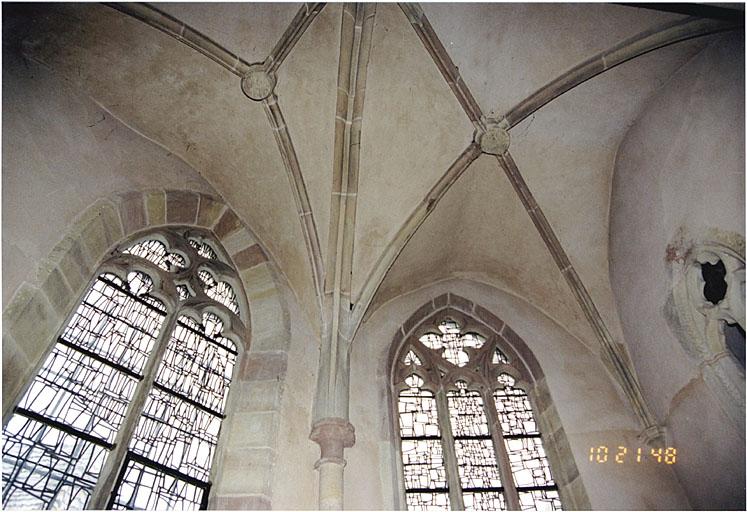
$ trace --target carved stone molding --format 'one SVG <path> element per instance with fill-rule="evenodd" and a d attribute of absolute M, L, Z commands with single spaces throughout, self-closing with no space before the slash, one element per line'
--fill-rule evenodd
<path fill-rule="evenodd" d="M 742 235 L 711 228 L 700 238 L 685 242 L 681 239 L 667 247 L 667 261 L 671 264 L 672 288 L 665 315 L 674 334 L 686 352 L 700 367 L 706 384 L 718 398 L 722 409 L 743 431 L 745 412 L 745 370 L 727 345 L 725 331 L 729 325 L 738 324 L 744 331 L 745 323 L 745 243 Z M 702 269 L 705 264 L 715 265 L 720 262 L 724 265 L 726 289 L 724 296 L 714 303 L 706 297 L 705 289 L 706 285 Z"/>
<path fill-rule="evenodd" d="M 352 424 L 348 421 L 341 418 L 326 418 L 313 423 L 310 439 L 315 442 L 320 446 L 321 455 L 318 464 L 326 462 L 332 462 L 340 464 L 344 464 L 344 449 L 352 447 L 355 442 L 355 430 Z"/>

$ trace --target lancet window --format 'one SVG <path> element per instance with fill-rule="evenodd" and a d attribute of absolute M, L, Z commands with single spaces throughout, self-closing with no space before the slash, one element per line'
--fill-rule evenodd
<path fill-rule="evenodd" d="M 238 282 L 235 271 L 219 255 L 207 232 L 173 228 L 158 230 L 116 249 L 103 265 L 63 328 L 3 430 L 3 504 L 4 508 L 45 509 L 111 508 L 116 509 L 206 509 L 212 464 L 243 331 L 238 298 L 230 282 Z"/>
<path fill-rule="evenodd" d="M 398 351 L 393 374 L 393 388 L 396 398 L 405 497 L 408 510 L 561 510 L 560 498 L 544 450 L 541 436 L 534 417 L 532 404 L 520 374 L 494 338 L 463 328 L 464 322 L 442 316 L 440 321 L 407 340 Z"/>

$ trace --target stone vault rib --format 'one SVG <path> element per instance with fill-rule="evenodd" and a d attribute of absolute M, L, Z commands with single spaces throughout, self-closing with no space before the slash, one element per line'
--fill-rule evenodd
<path fill-rule="evenodd" d="M 467 115 L 477 129 L 484 128 L 482 119 L 483 115 L 480 107 L 462 78 L 456 66 L 450 57 L 418 3 L 399 3 L 400 7 L 408 19 L 452 91 Z"/>
<path fill-rule="evenodd" d="M 513 127 L 545 105 L 576 86 L 622 63 L 654 50 L 685 40 L 734 29 L 742 25 L 738 23 L 705 18 L 690 17 L 683 20 L 679 20 L 661 25 L 642 32 L 582 62 L 543 86 L 506 113 L 504 117 L 508 124 L 507 128 Z"/>
<path fill-rule="evenodd" d="M 376 4 L 345 3 L 342 10 L 333 160 L 332 186 L 328 254 L 326 265 L 319 375 L 313 413 L 314 422 L 310 438 L 319 444 L 321 453 L 316 465 L 319 470 L 319 509 L 343 509 L 342 492 L 344 460 L 343 449 L 352 446 L 355 440 L 353 427 L 349 422 L 349 362 L 351 305 L 350 300 L 360 153 L 360 139 L 368 64 L 371 48 Z"/>
<path fill-rule="evenodd" d="M 660 439 L 663 433 L 650 411 L 623 346 L 615 343 L 595 304 L 569 260 L 567 255 L 508 152 L 510 123 L 508 119 L 486 119 L 422 10 L 417 4 L 400 4 L 418 35 L 468 116 L 475 126 L 475 142 L 484 153 L 495 155 L 569 286 L 592 328 L 602 348 L 603 359 L 628 399 L 643 428 L 642 436 L 650 442 Z M 669 24 L 625 41 L 596 57 L 591 58 L 569 72 L 568 76 L 562 76 L 550 83 L 555 85 L 546 91 L 529 98 L 528 106 L 514 114 L 515 119 L 525 116 L 581 82 L 599 74 L 613 66 L 646 52 L 663 46 L 662 41 L 672 40 L 667 44 L 696 36 L 692 34 L 713 32 L 715 26 L 724 27 L 720 22 L 697 20 L 691 23 Z M 382 281 L 389 266 L 385 270 L 376 268 L 369 277 L 373 281 L 365 284 L 375 291 L 380 283 L 372 283 L 379 277 Z M 396 253 L 391 262 L 380 260 L 381 264 L 390 266 L 396 258 Z M 444 194 L 454 181 L 445 183 Z M 599 58 L 603 67 L 596 68 Z M 656 37 L 663 30 L 666 35 Z M 360 316 L 365 315 L 365 308 Z"/>
<path fill-rule="evenodd" d="M 479 145 L 473 142 L 461 153 L 444 174 L 430 190 L 424 199 L 420 202 L 400 228 L 394 238 L 386 247 L 367 277 L 355 302 L 353 310 L 354 316 L 353 325 L 356 330 L 366 314 L 377 291 L 394 262 L 406 245 L 448 190 L 468 168 L 482 153 Z"/>
<path fill-rule="evenodd" d="M 319 303 L 320 311 L 323 306 L 322 301 L 323 294 L 322 285 L 323 265 L 320 244 L 316 227 L 306 186 L 292 141 L 276 95 L 273 93 L 263 101 L 263 105 L 274 134 L 287 172 L 303 233 L 305 243 L 310 260 L 315 291 Z"/>
<path fill-rule="evenodd" d="M 577 300 L 602 347 L 603 360 L 620 385 L 644 428 L 642 435 L 649 442 L 661 437 L 663 433 L 649 409 L 633 369 L 629 366 L 624 347 L 614 341 L 596 306 L 582 281 L 575 270 L 560 242 L 528 187 L 510 153 L 506 152 L 496 157 L 552 256 L 557 266 Z"/>
<path fill-rule="evenodd" d="M 211 39 L 178 20 L 148 4 L 140 3 L 108 3 L 104 4 L 141 21 L 167 34 L 206 56 L 219 64 L 237 76 L 242 77 L 247 73 L 250 67 L 248 63 Z"/>
<path fill-rule="evenodd" d="M 325 5 L 324 3 L 304 3 L 281 37 L 263 63 L 265 70 L 269 73 L 274 73 L 279 67 L 317 15 L 321 12 Z"/>
<path fill-rule="evenodd" d="M 137 19 L 165 33 L 201 53 L 216 62 L 241 79 L 241 87 L 246 96 L 255 101 L 262 101 L 288 175 L 297 209 L 311 267 L 314 287 L 321 312 L 322 304 L 322 279 L 323 265 L 318 234 L 305 183 L 291 138 L 274 92 L 276 83 L 275 72 L 325 4 L 307 3 L 302 6 L 268 57 L 260 64 L 251 64 L 186 24 L 148 4 L 128 3 L 109 3 L 108 6 Z"/>

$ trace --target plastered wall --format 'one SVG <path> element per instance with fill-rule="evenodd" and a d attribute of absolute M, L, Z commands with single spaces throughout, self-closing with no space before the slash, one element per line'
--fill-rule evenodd
<path fill-rule="evenodd" d="M 122 192 L 152 188 L 187 188 L 196 192 L 214 193 L 212 187 L 193 169 L 164 149 L 145 139 L 112 117 L 92 101 L 42 65 L 24 59 L 12 41 L 3 45 L 2 243 L 3 303 L 7 304 L 22 280 L 32 280 L 37 265 L 62 238 L 77 215 L 98 199 Z"/>
<path fill-rule="evenodd" d="M 745 457 L 744 425 L 734 425 L 724 413 L 712 391 L 705 385 L 696 361 L 686 354 L 667 323 L 667 301 L 673 286 L 667 254 L 675 253 L 711 228 L 744 235 L 744 137 L 744 39 L 738 33 L 721 36 L 679 70 L 650 100 L 645 110 L 624 138 L 617 155 L 610 214 L 610 275 L 627 343 L 646 398 L 660 421 L 666 426 L 669 445 L 675 445 L 681 455 L 675 470 L 694 507 L 712 509 L 745 509 Z"/>
<path fill-rule="evenodd" d="M 345 507 L 353 509 L 391 509 L 400 506 L 395 473 L 397 453 L 392 449 L 391 418 L 387 396 L 388 391 L 387 358 L 393 334 L 406 319 L 428 300 L 447 292 L 456 293 L 486 308 L 503 320 L 525 341 L 536 357 L 545 374 L 548 387 L 566 433 L 592 509 L 688 509 L 690 505 L 669 466 L 649 464 L 600 464 L 588 462 L 589 447 L 600 445 L 618 445 L 637 446 L 638 425 L 597 357 L 584 348 L 580 342 L 523 300 L 487 285 L 463 280 L 447 280 L 399 297 L 387 303 L 374 313 L 361 329 L 352 347 L 350 419 L 356 429 L 357 442 L 353 448 L 346 450 Z"/>

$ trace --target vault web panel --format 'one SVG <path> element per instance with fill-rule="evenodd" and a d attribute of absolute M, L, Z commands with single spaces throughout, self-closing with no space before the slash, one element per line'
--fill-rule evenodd
<path fill-rule="evenodd" d="M 43 423 L 16 414 L 9 421 L 4 431 L 2 480 L 3 484 L 3 508 L 40 509 L 82 509 L 87 505 L 108 452 L 106 448 L 80 438 Z"/>
<path fill-rule="evenodd" d="M 74 314 L 62 335 L 65 341 L 94 353 L 113 363 L 124 367 L 140 375 L 162 325 L 165 313 L 127 293 L 121 287 L 121 280 L 110 274 L 104 274 L 95 281 Z"/>
<path fill-rule="evenodd" d="M 521 510 L 530 510 L 545 511 L 562 510 L 562 508 L 558 492 L 557 490 L 534 490 L 530 491 L 519 491 L 519 497 Z"/>
<path fill-rule="evenodd" d="M 133 434 L 130 444 L 131 451 L 161 465 L 166 466 L 203 482 L 208 482 L 210 467 L 221 424 L 221 418 L 155 386 L 147 398 L 142 415 Z"/>
<path fill-rule="evenodd" d="M 495 391 L 494 396 L 496 406 L 502 429 L 504 435 L 526 435 L 539 434 L 529 398 L 523 390 L 519 389 L 505 388 L 507 389 Z"/>
<path fill-rule="evenodd" d="M 463 492 L 464 510 L 486 511 L 495 510 L 507 510 L 504 493 L 502 492 L 482 492 L 478 493 L 468 492 Z"/>
<path fill-rule="evenodd" d="M 111 508 L 117 510 L 198 510 L 203 507 L 207 489 L 163 472 L 133 460 L 128 460 L 123 470 L 122 479 L 111 504 Z"/>
<path fill-rule="evenodd" d="M 506 447 L 513 476 L 517 487 L 538 486 L 553 486 L 555 484 L 550 471 L 549 465 L 540 437 L 524 437 L 526 438 L 509 439 L 505 439 Z"/>
<path fill-rule="evenodd" d="M 72 348 L 58 343 L 46 360 L 42 368 L 21 401 L 18 407 L 28 410 L 92 435 L 104 441 L 112 443 L 120 426 L 124 419 L 126 410 L 137 384 L 137 380 L 103 363 L 85 355 Z"/>

